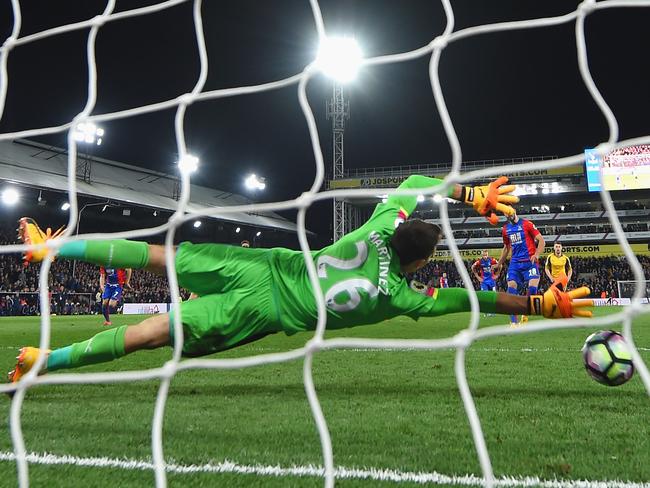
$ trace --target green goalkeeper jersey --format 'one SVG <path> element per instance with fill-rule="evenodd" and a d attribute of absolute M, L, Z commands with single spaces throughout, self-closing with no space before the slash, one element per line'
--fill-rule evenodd
<path fill-rule="evenodd" d="M 399 258 L 390 245 L 390 239 L 398 225 L 404 221 L 417 205 L 417 196 L 392 195 L 384 203 L 378 204 L 370 219 L 360 228 L 348 234 L 332 245 L 312 253 L 328 314 L 327 328 L 341 328 L 374 323 L 399 315 L 406 315 L 416 319 L 421 316 L 433 316 L 451 312 L 439 298 L 438 289 L 430 295 L 423 295 L 412 290 L 400 272 Z M 279 318 L 284 330 L 289 334 L 316 327 L 317 309 L 302 252 L 274 248 L 271 260 L 276 305 L 279 311 Z M 441 180 L 424 176 L 412 175 L 400 185 L 399 189 L 424 189 L 440 184 Z M 449 298 L 455 297 L 451 291 Z"/>

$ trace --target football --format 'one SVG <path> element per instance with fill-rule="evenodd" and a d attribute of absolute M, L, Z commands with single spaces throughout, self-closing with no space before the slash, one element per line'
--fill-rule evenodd
<path fill-rule="evenodd" d="M 586 340 L 582 349 L 582 353 L 585 367 L 589 375 L 596 381 L 602 384 L 610 386 L 616 386 L 621 385 L 630 380 L 633 375 L 634 371 L 631 354 L 622 335 L 617 332 L 609 330 L 610 331 L 599 331 L 590 335 Z"/>

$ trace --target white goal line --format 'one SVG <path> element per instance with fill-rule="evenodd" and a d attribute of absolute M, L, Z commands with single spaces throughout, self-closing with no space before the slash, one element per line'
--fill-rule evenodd
<path fill-rule="evenodd" d="M 530 353 L 567 352 L 580 352 L 580 349 L 572 348 L 559 348 L 555 347 L 533 348 L 523 347 L 519 348 L 499 347 L 476 347 L 472 346 L 467 352 L 483 352 Z M 328 351 L 337 353 L 348 352 L 396 352 L 415 351 L 419 349 L 407 347 L 383 348 L 379 349 L 358 347 L 360 348 L 342 349 L 335 349 Z M 249 352 L 261 353 L 280 352 L 284 349 L 273 347 L 254 347 L 246 350 Z M 14 351 L 20 349 L 22 345 L 8 345 L 0 346 L 0 350 L 10 350 Z M 439 352 L 455 352 L 456 348 L 451 347 L 444 349 L 440 349 Z M 643 352 L 650 352 L 650 347 L 641 347 L 637 346 L 637 350 Z"/>
<path fill-rule="evenodd" d="M 560 320 L 548 325 L 545 321 L 517 330 L 495 327 L 478 330 L 478 300 L 454 240 L 449 240 L 449 248 L 469 295 L 472 315 L 467 329 L 447 340 L 412 340 L 324 339 L 327 311 L 306 236 L 305 215 L 310 205 L 319 200 L 342 196 L 362 195 L 376 190 L 339 190 L 319 192 L 325 177 L 324 158 L 314 115 L 307 96 L 307 85 L 316 72 L 313 62 L 291 78 L 256 86 L 230 88 L 221 91 L 203 92 L 209 69 L 200 0 L 170 0 L 139 9 L 115 12 L 116 0 L 107 0 L 103 13 L 87 20 L 20 37 L 22 19 L 19 0 L 11 0 L 14 24 L 11 33 L 0 49 L 0 118 L 4 110 L 9 78 L 7 67 L 9 52 L 17 46 L 74 30 L 88 29 L 86 48 L 88 85 L 85 107 L 69 122 L 57 127 L 29 129 L 19 132 L 0 134 L 0 140 L 68 131 L 68 195 L 70 204 L 68 226 L 61 239 L 50 241 L 49 248 L 53 251 L 64 242 L 75 239 L 71 233 L 78 218 L 76 170 L 77 147 L 70 129 L 82 121 L 122 118 L 175 107 L 174 131 L 179 159 L 187 155 L 184 123 L 187 106 L 207 99 L 256 93 L 297 83 L 298 99 L 309 133 L 316 169 L 312 186 L 296 200 L 246 206 L 249 211 L 297 208 L 298 237 L 316 302 L 318 318 L 313 338 L 301 349 L 262 357 L 180 361 L 183 339 L 180 306 L 174 309 L 175 340 L 172 359 L 160 368 L 138 372 L 54 375 L 37 378 L 37 372 L 46 360 L 42 354 L 32 369 L 13 387 L 16 391 L 11 404 L 9 424 L 14 450 L 13 459 L 17 465 L 19 487 L 29 487 L 28 461 L 55 464 L 55 455 L 27 454 L 22 430 L 21 409 L 28 387 L 45 383 L 140 380 L 155 377 L 162 380 L 156 398 L 152 423 L 152 460 L 144 469 L 154 469 L 157 487 L 165 487 L 168 468 L 163 451 L 163 422 L 170 381 L 178 371 L 195 368 L 239 368 L 303 358 L 303 382 L 321 445 L 323 467 L 297 467 L 293 468 L 244 466 L 230 463 L 228 472 L 266 474 L 255 469 L 286 470 L 275 476 L 293 476 L 291 469 L 306 470 L 304 475 L 324 478 L 326 488 L 332 488 L 336 477 L 345 478 L 350 469 L 334 466 L 332 443 L 313 380 L 312 361 L 315 353 L 337 347 L 350 349 L 362 347 L 374 349 L 409 346 L 420 350 L 456 347 L 455 373 L 483 476 L 454 477 L 433 473 L 423 475 L 438 476 L 421 483 L 467 486 L 486 486 L 601 487 L 650 488 L 647 484 L 608 481 L 604 482 L 545 481 L 534 478 L 494 477 L 488 450 L 466 376 L 465 353 L 476 340 L 498 335 L 517 334 L 568 327 L 605 325 L 620 319 L 640 378 L 650 393 L 650 374 L 633 341 L 632 318 L 650 310 L 635 303 L 619 314 L 591 320 Z M 96 36 L 106 22 L 143 15 L 185 3 L 193 3 L 192 17 L 200 69 L 192 90 L 167 101 L 108 114 L 93 115 L 97 93 Z M 510 30 L 541 27 L 574 22 L 578 67 L 584 84 L 607 123 L 609 136 L 596 147 L 601 151 L 622 146 L 616 117 L 597 88 L 589 70 L 584 28 L 585 17 L 596 10 L 620 7 L 650 7 L 650 0 L 583 0 L 574 11 L 561 16 L 477 26 L 454 32 L 455 20 L 451 0 L 441 0 L 446 19 L 444 31 L 425 46 L 414 51 L 364 60 L 366 65 L 403 61 L 429 55 L 429 78 L 436 108 L 452 153 L 451 171 L 441 184 L 419 193 L 430 194 L 443 191 L 452 184 L 496 175 L 515 167 L 521 171 L 537 168 L 539 162 L 489 168 L 461 173 L 461 147 L 446 105 L 437 67 L 442 53 L 449 43 L 471 36 Z M 203 208 L 187 216 L 191 180 L 186 172 L 181 172 L 179 201 L 176 211 L 166 224 L 153 228 L 113 234 L 109 236 L 129 238 L 167 231 L 165 242 L 168 281 L 174 303 L 181 303 L 172 250 L 175 232 L 184 220 L 192 218 L 198 213 L 208 215 L 217 211 Z M 608 191 L 602 187 L 600 194 L 613 229 L 637 280 L 643 280 L 642 269 L 626 239 Z M 42 262 L 39 281 L 42 316 L 39 348 L 49 349 L 51 333 L 47 277 L 52 259 L 51 255 Z M 319 40 L 325 39 L 326 31 L 318 0 L 309 0 Z M 546 168 L 562 167 L 583 160 L 585 155 L 579 154 L 543 163 Z M 446 199 L 440 205 L 444 234 L 453 235 L 449 222 Z M 1 246 L 0 252 L 21 252 L 27 246 Z M 83 235 L 75 238 L 100 239 L 110 235 Z M 217 210 L 224 212 L 240 211 L 245 206 Z M 636 286 L 634 298 L 642 298 L 641 286 Z M 394 473 L 386 470 L 370 470 L 369 473 Z M 650 135 L 635 139 L 650 143 Z M 418 193 L 412 190 L 398 192 L 405 195 Z M 47 463 L 38 456 L 49 456 Z M 382 191 L 391 194 L 398 191 Z"/>
<path fill-rule="evenodd" d="M 485 485 L 483 478 L 473 475 L 448 475 L 436 472 L 414 472 L 372 467 L 355 468 L 335 466 L 335 478 L 401 483 L 406 483 L 478 487 Z M 283 467 L 279 465 L 241 464 L 229 460 L 225 460 L 217 463 L 195 464 L 188 465 L 169 463 L 165 466 L 166 472 L 176 474 L 247 474 L 259 476 L 286 477 L 312 477 L 323 478 L 325 474 L 324 467 L 312 465 Z M 111 468 L 136 471 L 152 471 L 155 467 L 152 461 L 135 459 L 100 457 L 83 457 L 31 452 L 26 455 L 26 459 L 29 463 L 52 466 L 57 465 L 66 465 L 97 468 Z M 615 480 L 545 480 L 538 477 L 522 476 L 505 476 L 495 478 L 495 486 L 501 487 L 548 488 L 650 488 L 650 483 Z M 0 461 L 14 462 L 16 458 L 14 452 L 0 452 Z"/>

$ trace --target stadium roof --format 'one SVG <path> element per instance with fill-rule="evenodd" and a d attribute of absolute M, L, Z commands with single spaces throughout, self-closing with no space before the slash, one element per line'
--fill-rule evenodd
<path fill-rule="evenodd" d="M 163 173 L 97 157 L 87 158 L 79 154 L 77 189 L 80 195 L 102 198 L 158 209 L 175 210 L 177 203 L 173 195 L 178 188 L 178 178 Z M 65 192 L 67 188 L 67 150 L 27 140 L 0 141 L 0 179 L 27 186 Z M 192 184 L 189 210 L 196 210 L 202 207 L 231 206 L 252 203 L 247 197 Z M 216 219 L 255 226 L 296 232 L 296 224 L 273 212 L 253 213 L 236 212 L 213 215 Z M 85 181 L 79 175 L 83 170 L 83 161 L 91 161 L 91 169 Z"/>

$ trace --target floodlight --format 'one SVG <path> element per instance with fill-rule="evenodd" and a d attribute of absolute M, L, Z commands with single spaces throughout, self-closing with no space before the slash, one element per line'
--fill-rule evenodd
<path fill-rule="evenodd" d="M 247 189 L 252 190 L 264 190 L 266 186 L 265 182 L 265 178 L 256 176 L 255 174 L 250 174 L 245 180 L 245 185 Z"/>
<path fill-rule="evenodd" d="M 441 202 L 442 200 L 442 196 L 438 194 L 435 194 L 433 197 L 433 201 L 437 203 Z"/>
<path fill-rule="evenodd" d="M 201 227 L 202 223 L 200 220 L 196 220 L 195 222 L 194 220 L 193 226 L 194 228 L 198 228 Z"/>
<path fill-rule="evenodd" d="M 241 229 L 239 228 L 241 227 L 237 227 L 235 230 L 235 233 L 239 233 Z"/>
<path fill-rule="evenodd" d="M 363 54 L 355 39 L 350 37 L 332 37 L 323 39 L 320 44 L 316 60 L 316 66 L 326 75 L 338 81 L 343 83 L 351 81 L 356 77 L 357 73 L 363 59 Z"/>
<path fill-rule="evenodd" d="M 85 123 L 81 123 L 76 126 L 73 132 L 73 140 L 80 142 L 84 142 L 88 144 L 92 144 L 101 145 L 102 141 L 101 137 L 103 136 L 105 132 L 103 128 L 98 127 L 93 123 L 87 122 Z"/>
<path fill-rule="evenodd" d="M 64 202 L 61 206 L 61 210 L 65 211 L 69 210 L 70 206 L 70 203 L 68 202 Z"/>
<path fill-rule="evenodd" d="M 17 190 L 13 188 L 6 188 L 2 193 L 1 198 L 3 203 L 8 206 L 15 205 L 18 201 L 20 196 Z"/>
<path fill-rule="evenodd" d="M 421 195 L 421 194 L 417 196 L 417 202 L 423 202 L 425 199 L 424 195 Z"/>
<path fill-rule="evenodd" d="M 199 161 L 197 157 L 187 154 L 186 154 L 177 163 L 180 171 L 184 174 L 190 174 L 196 171 L 198 167 Z"/>
<path fill-rule="evenodd" d="M 259 231 L 256 233 L 256 237 L 260 237 L 261 235 L 261 231 Z"/>
<path fill-rule="evenodd" d="M 382 197 L 382 203 L 385 203 L 383 204 L 387 203 L 388 197 Z"/>

